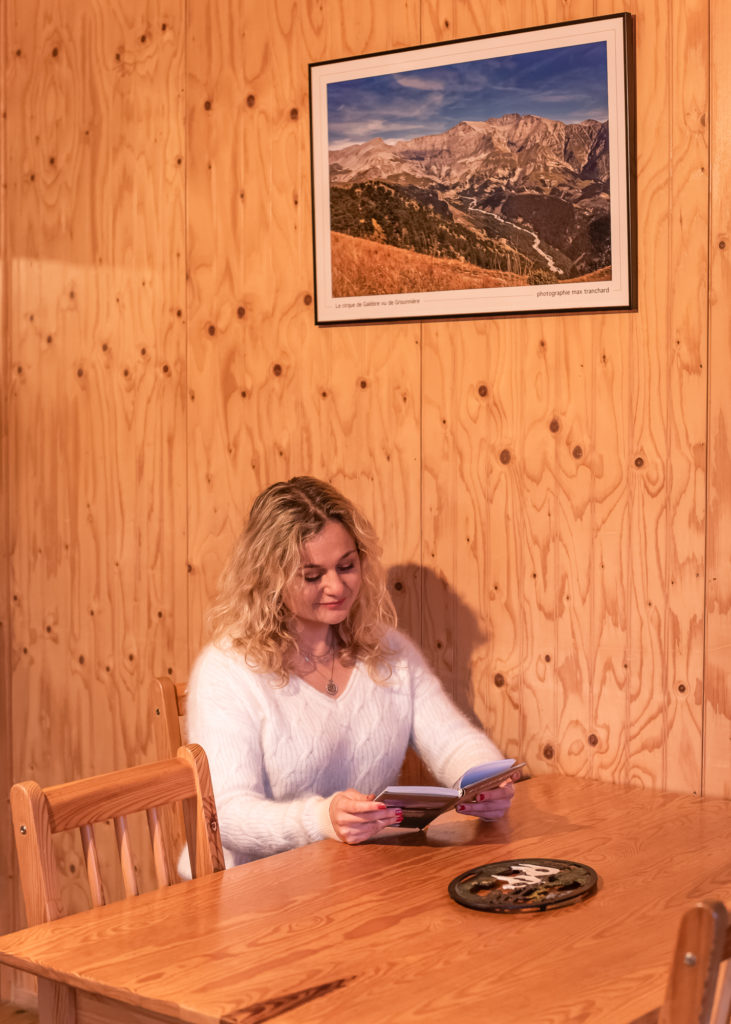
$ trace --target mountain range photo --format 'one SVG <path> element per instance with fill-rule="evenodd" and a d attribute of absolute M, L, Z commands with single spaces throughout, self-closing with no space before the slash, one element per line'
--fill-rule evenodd
<path fill-rule="evenodd" d="M 574 124 L 535 115 L 512 113 L 484 121 L 464 120 L 443 132 L 391 143 L 378 138 L 329 151 L 330 214 L 333 296 L 342 297 L 611 279 L 610 187 L 607 122 L 589 118 Z"/>

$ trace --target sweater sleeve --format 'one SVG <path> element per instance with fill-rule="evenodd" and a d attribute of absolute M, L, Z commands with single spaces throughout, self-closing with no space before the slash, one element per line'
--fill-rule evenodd
<path fill-rule="evenodd" d="M 186 724 L 188 737 L 202 746 L 207 753 L 227 865 L 242 863 L 314 841 L 335 836 L 329 817 L 329 799 L 314 794 L 288 800 L 273 800 L 268 789 L 262 747 L 262 728 L 267 706 L 258 699 L 252 681 L 254 674 L 229 652 L 210 646 L 202 652 L 192 672 Z"/>
<path fill-rule="evenodd" d="M 500 759 L 504 756 L 483 730 L 473 723 L 458 709 L 445 692 L 440 681 L 428 666 L 422 654 L 413 643 L 404 637 L 404 655 L 408 662 L 413 698 L 413 716 L 411 744 L 440 784 L 452 787 L 465 771 L 477 765 Z"/>

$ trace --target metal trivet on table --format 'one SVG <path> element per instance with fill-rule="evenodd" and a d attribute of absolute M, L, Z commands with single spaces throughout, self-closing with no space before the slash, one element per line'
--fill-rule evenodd
<path fill-rule="evenodd" d="M 541 911 L 566 906 L 587 898 L 597 890 L 597 874 L 590 866 L 571 861 L 528 857 L 486 864 L 463 872 L 451 881 L 448 888 L 450 896 L 457 902 L 471 909 L 502 913 Z"/>

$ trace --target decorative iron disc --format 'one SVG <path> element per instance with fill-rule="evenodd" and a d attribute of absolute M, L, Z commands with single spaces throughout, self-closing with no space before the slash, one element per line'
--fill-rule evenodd
<path fill-rule="evenodd" d="M 449 895 L 457 902 L 471 909 L 500 913 L 510 913 L 540 911 L 566 906 L 590 896 L 596 891 L 597 875 L 593 869 L 583 864 L 570 861 L 528 857 L 486 864 L 464 872 L 453 879 L 448 886 Z"/>

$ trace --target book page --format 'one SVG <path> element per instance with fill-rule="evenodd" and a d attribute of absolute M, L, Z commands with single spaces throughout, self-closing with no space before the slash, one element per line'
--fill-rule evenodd
<path fill-rule="evenodd" d="M 469 787 L 478 782 L 488 780 L 497 775 L 500 775 L 514 767 L 516 763 L 514 759 L 504 759 L 479 765 L 469 769 L 456 783 L 456 788 L 463 789 Z"/>

